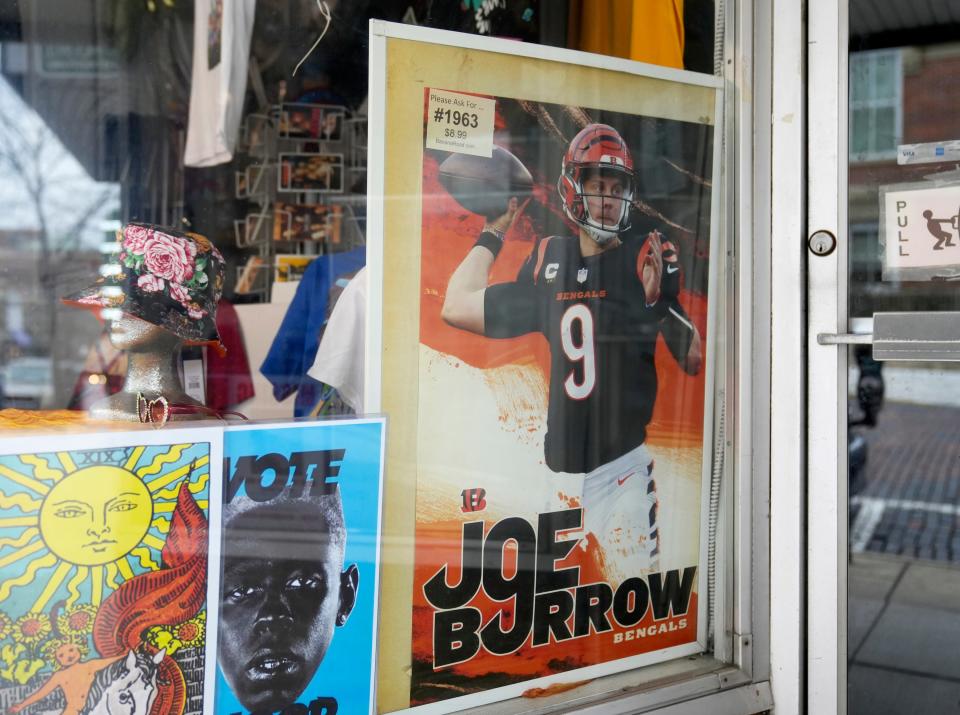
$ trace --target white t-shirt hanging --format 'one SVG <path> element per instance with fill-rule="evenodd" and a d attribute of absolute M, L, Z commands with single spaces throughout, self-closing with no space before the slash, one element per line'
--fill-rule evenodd
<path fill-rule="evenodd" d="M 344 402 L 356 412 L 363 412 L 363 403 L 366 287 L 365 268 L 361 268 L 339 296 L 325 328 L 313 366 L 308 371 L 309 376 L 336 389 Z"/>
<path fill-rule="evenodd" d="M 248 63 L 256 0 L 195 0 L 195 17 L 192 79 L 187 137 L 184 161 L 185 166 L 202 167 L 218 165 L 231 160 L 239 131 L 246 88 Z"/>

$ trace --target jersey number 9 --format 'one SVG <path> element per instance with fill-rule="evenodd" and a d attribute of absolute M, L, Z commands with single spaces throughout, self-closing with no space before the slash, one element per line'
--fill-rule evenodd
<path fill-rule="evenodd" d="M 593 317 L 587 306 L 583 304 L 576 304 L 567 309 L 561 318 L 561 340 L 564 353 L 571 362 L 582 361 L 582 382 L 576 380 L 576 370 L 572 369 L 563 383 L 566 393 L 571 399 L 580 400 L 587 398 L 594 388 L 596 381 L 596 368 L 594 348 Z M 579 343 L 574 338 L 573 325 L 578 322 L 580 327 L 578 331 L 581 339 Z"/>

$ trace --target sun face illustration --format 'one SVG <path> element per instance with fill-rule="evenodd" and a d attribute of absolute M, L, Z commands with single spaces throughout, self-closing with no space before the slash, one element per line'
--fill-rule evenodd
<path fill-rule="evenodd" d="M 104 565 L 123 557 L 139 544 L 148 531 L 153 514 L 153 506 L 151 496 L 143 482 L 129 471 L 117 467 L 103 465 L 80 470 L 66 477 L 49 492 L 41 507 L 39 527 L 41 537 L 55 555 L 65 562 L 86 566 Z"/>
<path fill-rule="evenodd" d="M 179 490 L 185 483 L 203 510 L 208 507 L 209 456 L 205 445 L 168 445 L 160 447 L 138 447 L 121 451 L 122 460 L 77 468 L 74 458 L 80 453 L 31 454 L 0 458 L 0 603 L 24 590 L 36 595 L 29 611 L 41 613 L 55 597 L 65 598 L 68 608 L 79 601 L 98 607 L 104 598 L 122 582 L 148 570 L 157 570 Z"/>

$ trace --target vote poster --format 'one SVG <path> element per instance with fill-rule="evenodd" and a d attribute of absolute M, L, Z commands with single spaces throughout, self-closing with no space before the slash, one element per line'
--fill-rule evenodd
<path fill-rule="evenodd" d="M 575 689 L 597 677 L 699 652 L 706 644 L 706 509 L 712 416 L 718 165 L 716 83 L 679 72 L 659 72 L 657 77 L 597 66 L 527 57 L 523 48 L 505 42 L 469 50 L 431 41 L 386 40 L 385 159 L 382 268 L 370 248 L 371 277 L 382 273 L 382 349 L 367 360 L 380 376 L 378 405 L 395 423 L 388 452 L 390 490 L 384 584 L 410 600 L 384 606 L 379 679 L 381 712 L 442 713 Z"/>
<path fill-rule="evenodd" d="M 355 420 L 228 427 L 225 434 L 216 692 L 216 713 L 310 713 L 314 715 L 372 712 L 373 704 L 373 673 L 378 581 L 380 499 L 383 467 L 384 420 Z"/>
<path fill-rule="evenodd" d="M 213 658 L 208 656 L 208 535 L 217 523 L 221 451 L 220 430 L 197 429 L 0 438 L 0 713 L 128 713 L 132 715 L 198 715 L 211 711 Z"/>

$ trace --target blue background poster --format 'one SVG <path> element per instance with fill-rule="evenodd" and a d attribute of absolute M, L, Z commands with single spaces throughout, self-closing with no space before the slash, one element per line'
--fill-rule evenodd
<path fill-rule="evenodd" d="M 372 712 L 373 677 L 384 422 L 380 418 L 280 425 L 228 428 L 224 436 L 222 561 L 217 631 L 218 659 L 215 712 L 219 715 L 278 712 L 287 715 L 324 715 Z M 345 534 L 345 544 L 335 534 Z"/>

